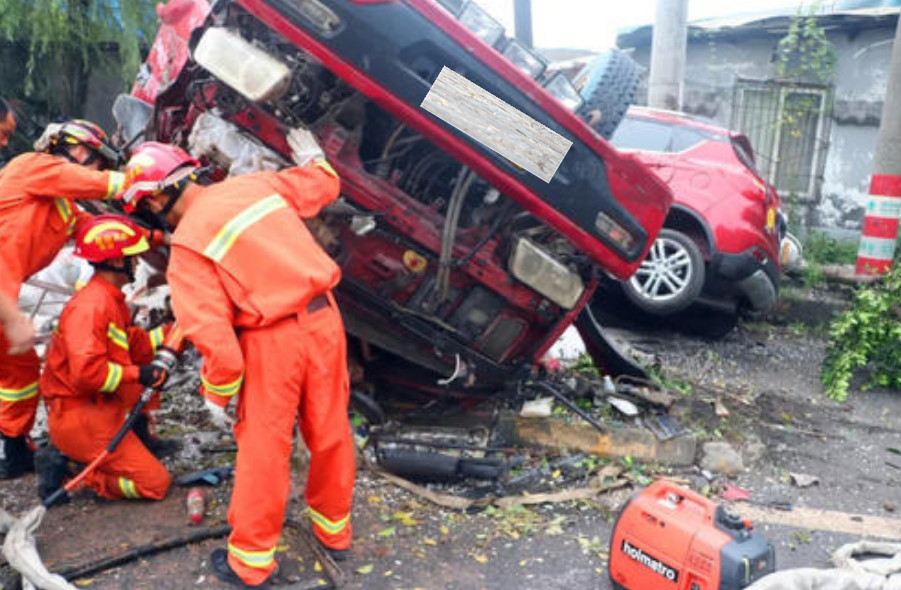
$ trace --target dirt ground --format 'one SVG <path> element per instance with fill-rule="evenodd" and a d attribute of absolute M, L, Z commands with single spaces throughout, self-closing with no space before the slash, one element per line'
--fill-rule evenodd
<path fill-rule="evenodd" d="M 744 323 L 722 340 L 707 340 L 664 329 L 633 330 L 623 335 L 633 346 L 653 357 L 671 387 L 685 390 L 680 415 L 700 440 L 727 440 L 742 453 L 746 470 L 728 481 L 749 491 L 754 506 L 789 505 L 794 509 L 817 508 L 875 517 L 898 518 L 901 458 L 886 449 L 901 447 L 901 393 L 874 391 L 853 395 L 845 405 L 830 402 L 820 393 L 819 368 L 827 342 L 823 327 L 789 320 L 780 323 Z M 360 470 L 353 515 L 355 542 L 349 560 L 341 564 L 345 589 L 415 589 L 610 588 L 606 563 L 611 524 L 620 506 L 637 488 L 631 487 L 604 494 L 591 501 L 463 512 L 442 508 L 395 486 L 365 467 Z M 173 538 L 197 530 L 187 525 L 184 488 L 174 488 L 167 500 L 157 504 L 99 501 L 83 492 L 70 503 L 51 510 L 38 532 L 39 546 L 47 564 L 58 571 L 88 564 L 138 546 Z M 212 539 L 143 559 L 77 580 L 79 587 L 149 589 L 220 588 L 208 570 L 207 555 L 224 540 Z M 832 531 L 834 522 L 816 522 L 800 527 L 758 522 L 757 528 L 775 545 L 778 568 L 828 566 L 831 552 L 857 536 Z M 300 536 L 288 528 L 278 550 L 279 586 L 299 588 L 326 578 Z M 699 490 L 715 493 L 726 479 L 706 476 L 697 467 L 675 470 L 633 464 L 630 469 L 640 482 L 660 473 L 685 480 Z M 35 502 L 33 476 L 0 484 L 0 505 L 17 515 Z M 182 434 L 192 439 L 190 455 L 200 449 L 205 465 L 229 462 L 228 440 L 211 433 L 202 436 Z M 205 527 L 224 523 L 229 485 L 211 488 Z M 819 483 L 801 489 L 791 483 L 789 473 L 816 475 Z M 7 567 L 0 569 L 0 590 L 17 587 Z M 288 515 L 303 518 L 298 489 Z M 710 402 L 716 398 L 730 413 L 718 419 Z M 744 504 L 731 506 L 740 513 Z"/>

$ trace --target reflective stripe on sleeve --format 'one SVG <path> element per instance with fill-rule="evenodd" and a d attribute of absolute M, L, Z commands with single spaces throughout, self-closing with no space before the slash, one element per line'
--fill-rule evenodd
<path fill-rule="evenodd" d="M 9 402 L 18 402 L 33 398 L 38 394 L 38 389 L 39 383 L 36 381 L 22 388 L 15 389 L 9 388 L 0 388 L 0 401 Z"/>
<path fill-rule="evenodd" d="M 329 162 L 323 159 L 314 161 L 314 165 L 324 170 L 332 176 L 336 178 L 339 178 L 337 173 L 334 169 Z"/>
<path fill-rule="evenodd" d="M 311 508 L 308 508 L 313 523 L 329 534 L 336 535 L 342 532 L 346 527 L 349 521 L 349 514 L 339 520 L 335 521 L 330 520 L 320 513 Z"/>
<path fill-rule="evenodd" d="M 257 202 L 234 217 L 222 227 L 203 252 L 205 256 L 217 262 L 221 262 L 239 236 L 249 227 L 270 213 L 288 206 L 285 201 L 279 194 L 274 194 Z"/>
<path fill-rule="evenodd" d="M 164 340 L 163 327 L 159 326 L 149 332 L 150 340 L 153 352 L 155 353 L 158 347 L 162 344 Z"/>
<path fill-rule="evenodd" d="M 266 568 L 270 566 L 273 561 L 276 550 L 274 548 L 264 551 L 249 551 L 241 550 L 228 542 L 228 553 L 240 561 L 245 565 L 252 568 Z"/>
<path fill-rule="evenodd" d="M 107 192 L 106 196 L 109 198 L 118 194 L 123 188 L 125 180 L 125 173 L 116 171 L 109 172 Z"/>
<path fill-rule="evenodd" d="M 240 377 L 234 381 L 230 383 L 219 385 L 214 385 L 201 375 L 201 381 L 204 388 L 211 393 L 223 397 L 232 397 L 239 392 L 240 389 L 243 382 L 243 372 Z"/>
<path fill-rule="evenodd" d="M 123 374 L 122 366 L 116 363 L 111 362 L 107 362 L 108 368 L 108 372 L 104 383 L 100 390 L 101 392 L 110 393 L 116 391 L 120 384 Z"/>
<path fill-rule="evenodd" d="M 126 332 L 118 327 L 111 321 L 108 326 L 107 336 L 113 343 L 127 351 L 129 350 L 128 336 Z"/>

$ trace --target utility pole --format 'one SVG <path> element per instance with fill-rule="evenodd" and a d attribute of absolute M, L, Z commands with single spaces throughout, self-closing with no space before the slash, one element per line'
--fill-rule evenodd
<path fill-rule="evenodd" d="M 657 0 L 655 19 L 653 27 L 650 66 L 648 103 L 650 107 L 674 110 L 680 110 L 682 102 L 682 89 L 684 80 L 687 45 L 687 22 L 688 0 Z"/>
<path fill-rule="evenodd" d="M 532 0 L 514 0 L 514 19 L 515 39 L 523 45 L 531 49 L 533 46 L 532 21 Z"/>
<path fill-rule="evenodd" d="M 856 269 L 857 274 L 880 274 L 888 271 L 892 265 L 901 214 L 901 18 L 896 29 L 882 114 L 875 151 L 869 194 L 860 241 Z"/>

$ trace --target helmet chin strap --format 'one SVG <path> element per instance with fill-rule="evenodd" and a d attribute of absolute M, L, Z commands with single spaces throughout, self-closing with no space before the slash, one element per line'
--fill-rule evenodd
<path fill-rule="evenodd" d="M 125 275 L 128 279 L 129 284 L 136 280 L 134 266 L 128 262 L 126 258 L 124 265 L 120 267 L 111 264 L 107 262 L 92 263 L 92 266 L 96 269 L 108 271 Z"/>

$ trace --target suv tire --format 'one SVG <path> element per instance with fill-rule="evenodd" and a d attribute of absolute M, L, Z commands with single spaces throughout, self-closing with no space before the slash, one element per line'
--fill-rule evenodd
<path fill-rule="evenodd" d="M 639 66 L 623 52 L 613 49 L 603 53 L 587 66 L 577 75 L 574 83 L 585 102 L 576 113 L 587 120 L 591 112 L 596 110 L 600 112 L 600 119 L 591 126 L 603 137 L 609 140 L 634 101 L 640 78 Z"/>
<path fill-rule="evenodd" d="M 699 247 L 692 238 L 678 231 L 665 228 L 659 233 L 646 258 L 633 276 L 629 280 L 622 283 L 625 295 L 633 305 L 647 313 L 658 316 L 666 316 L 683 310 L 695 301 L 703 289 L 705 278 L 705 262 Z"/>

